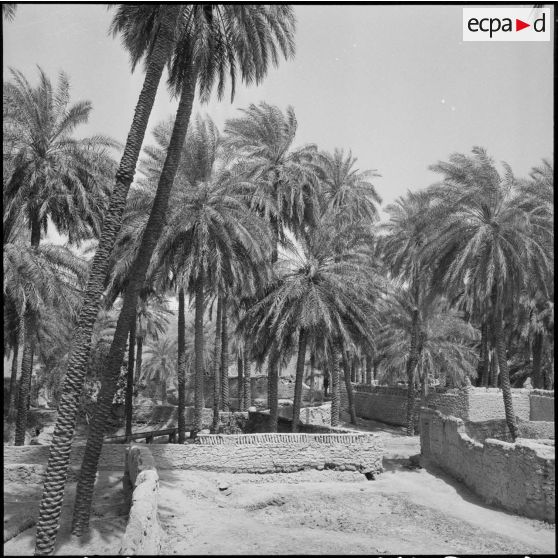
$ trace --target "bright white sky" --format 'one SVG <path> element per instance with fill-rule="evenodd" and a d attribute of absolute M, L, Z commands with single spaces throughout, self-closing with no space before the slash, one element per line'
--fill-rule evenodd
<path fill-rule="evenodd" d="M 258 87 L 240 87 L 234 104 L 213 101 L 202 109 L 220 125 L 240 107 L 263 100 L 283 108 L 293 104 L 299 121 L 298 144 L 313 142 L 328 150 L 338 147 L 352 150 L 360 169 L 377 169 L 383 176 L 375 181 L 379 193 L 387 204 L 409 189 L 424 188 L 438 179 L 426 167 L 456 151 L 467 152 L 475 145 L 485 146 L 495 159 L 509 162 L 517 175 L 524 175 L 544 157 L 553 156 L 553 36 L 551 42 L 463 43 L 461 33 L 462 6 L 435 5 L 295 5 L 298 23 L 296 58 L 271 71 L 265 83 Z M 103 133 L 124 143 L 143 78 L 140 68 L 131 76 L 127 52 L 107 32 L 111 16 L 105 5 L 20 5 L 14 22 L 3 23 L 4 79 L 9 79 L 8 66 L 21 70 L 34 83 L 37 63 L 53 78 L 62 69 L 71 77 L 73 100 L 90 99 L 94 106 L 89 124 L 80 130 L 84 135 Z M 175 111 L 176 103 L 171 102 L 163 84 L 150 122 L 151 126 Z"/>

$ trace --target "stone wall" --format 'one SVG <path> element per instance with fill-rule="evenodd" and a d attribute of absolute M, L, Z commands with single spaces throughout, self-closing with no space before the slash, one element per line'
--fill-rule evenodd
<path fill-rule="evenodd" d="M 543 421 L 554 422 L 554 391 L 534 389 L 530 393 L 530 421 Z"/>
<path fill-rule="evenodd" d="M 555 522 L 555 462 L 554 447 L 530 440 L 518 439 L 515 444 L 488 438 L 482 443 L 477 442 L 467 435 L 465 422 L 461 419 L 442 415 L 439 411 L 423 408 L 420 417 L 421 454 L 430 461 L 439 466 L 479 495 L 487 502 L 524 516 Z"/>
<path fill-rule="evenodd" d="M 227 472 L 271 473 L 276 472 L 292 472 L 305 469 L 331 469 L 378 473 L 382 470 L 383 449 L 381 439 L 378 435 L 369 433 L 325 434 L 298 434 L 271 433 L 265 434 L 221 435 L 200 435 L 194 444 L 149 446 L 154 458 L 158 469 L 194 469 Z"/>
<path fill-rule="evenodd" d="M 161 531 L 158 519 L 159 478 L 151 452 L 146 447 L 132 446 L 126 453 L 124 464 L 125 471 L 123 479 L 123 488 L 129 499 L 130 506 L 128 520 L 125 532 L 121 542 L 120 555 L 159 555 L 161 539 Z"/>
<path fill-rule="evenodd" d="M 452 416 L 472 421 L 482 421 L 502 419 L 505 415 L 501 388 L 483 388 L 467 386 L 462 389 L 438 389 L 430 391 L 427 397 L 426 406 L 440 411 L 445 415 Z M 359 385 L 354 385 L 355 405 L 357 416 L 396 425 L 406 426 L 406 403 L 407 391 L 406 387 Z M 533 398 L 529 389 L 512 389 L 512 398 L 516 417 L 520 420 L 550 420 L 541 418 L 537 419 L 531 418 L 531 402 Z M 548 402 L 539 403 L 540 396 L 537 400 L 537 413 L 540 416 L 548 416 Z M 343 385 L 341 392 L 341 406 L 345 418 L 348 411 L 348 404 L 346 392 Z M 415 425 L 419 426 L 419 410 L 422 403 L 419 396 L 415 400 Z"/>
<path fill-rule="evenodd" d="M 331 403 L 326 403 L 328 404 L 317 406 L 312 406 L 302 407 L 300 411 L 299 417 L 301 424 L 306 424 L 323 425 L 327 426 L 331 425 Z M 292 419 L 293 405 L 284 405 L 279 407 L 278 411 L 281 418 Z"/>

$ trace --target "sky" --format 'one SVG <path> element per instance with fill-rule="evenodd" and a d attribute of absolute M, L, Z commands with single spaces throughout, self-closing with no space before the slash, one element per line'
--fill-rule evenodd
<path fill-rule="evenodd" d="M 462 5 L 297 5 L 296 57 L 271 70 L 263 85 L 239 88 L 233 104 L 228 94 L 222 102 L 213 99 L 205 106 L 196 105 L 194 110 L 211 116 L 221 129 L 226 119 L 237 115 L 237 109 L 264 100 L 283 109 L 292 104 L 299 124 L 295 145 L 313 143 L 329 151 L 337 147 L 353 151 L 359 170 L 375 169 L 382 175 L 374 183 L 386 205 L 410 189 L 424 188 L 439 179 L 427 167 L 454 152 L 469 152 L 474 145 L 484 146 L 497 161 L 506 160 L 520 177 L 544 157 L 553 157 L 553 35 L 550 42 L 462 42 Z M 141 66 L 131 75 L 128 56 L 118 39 L 107 35 L 112 12 L 103 5 L 19 5 L 15 21 L 3 23 L 4 80 L 9 79 L 9 66 L 22 71 L 32 83 L 36 83 L 38 64 L 53 78 L 62 70 L 70 76 L 72 101 L 89 99 L 94 107 L 88 124 L 80 129 L 80 135 L 106 134 L 124 144 L 143 79 Z M 149 127 L 173 114 L 177 106 L 161 83 Z"/>

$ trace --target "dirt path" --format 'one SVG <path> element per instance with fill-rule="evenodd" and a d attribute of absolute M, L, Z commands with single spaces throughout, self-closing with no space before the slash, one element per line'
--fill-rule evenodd
<path fill-rule="evenodd" d="M 117 555 L 126 524 L 127 516 L 124 505 L 124 497 L 122 489 L 122 472 L 100 471 L 93 506 L 90 535 L 79 540 L 70 534 L 71 515 L 75 494 L 75 483 L 67 484 L 61 518 L 61 527 L 57 537 L 56 555 Z M 15 525 L 20 524 L 28 517 L 36 518 L 42 491 L 42 485 L 15 483 L 4 483 L 4 532 L 11 530 Z M 32 556 L 34 551 L 36 527 L 32 526 L 4 544 L 4 556 Z"/>
<path fill-rule="evenodd" d="M 397 429 L 361 424 L 362 429 L 371 429 L 380 432 L 388 449 L 384 462 L 385 472 L 374 481 L 367 481 L 359 473 L 311 470 L 288 474 L 251 475 L 182 471 L 161 471 L 160 518 L 165 532 L 163 554 L 458 554 L 502 554 L 555 553 L 555 527 L 485 506 L 478 498 L 445 475 L 423 469 L 408 469 L 408 456 L 419 453 L 418 438 L 407 438 Z"/>

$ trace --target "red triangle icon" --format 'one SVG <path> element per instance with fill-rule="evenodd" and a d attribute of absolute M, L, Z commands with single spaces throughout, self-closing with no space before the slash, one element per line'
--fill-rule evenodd
<path fill-rule="evenodd" d="M 530 24 L 526 23 L 525 22 L 521 20 L 516 18 L 516 31 L 519 31 L 528 27 L 530 27 Z"/>

